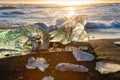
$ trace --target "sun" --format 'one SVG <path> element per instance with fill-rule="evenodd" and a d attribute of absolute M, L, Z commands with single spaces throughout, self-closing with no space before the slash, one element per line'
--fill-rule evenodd
<path fill-rule="evenodd" d="M 69 7 L 67 8 L 68 14 L 68 16 L 66 17 L 70 18 L 70 17 L 78 14 L 75 13 L 75 9 L 73 7 Z"/>
<path fill-rule="evenodd" d="M 95 0 L 48 0 L 48 2 L 53 3 L 66 5 L 73 5 L 86 4 L 94 3 Z"/>

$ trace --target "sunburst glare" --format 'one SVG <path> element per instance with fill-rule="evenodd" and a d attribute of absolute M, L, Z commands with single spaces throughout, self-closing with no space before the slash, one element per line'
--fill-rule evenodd
<path fill-rule="evenodd" d="M 75 8 L 73 7 L 69 7 L 67 8 L 68 12 L 68 17 L 67 15 L 68 18 L 73 16 L 76 15 L 77 15 L 75 11 Z"/>

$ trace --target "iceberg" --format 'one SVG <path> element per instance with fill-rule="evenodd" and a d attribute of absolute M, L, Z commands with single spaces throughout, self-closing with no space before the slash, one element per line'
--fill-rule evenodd
<path fill-rule="evenodd" d="M 67 71 L 80 72 L 88 72 L 89 71 L 88 68 L 85 67 L 81 65 L 79 65 L 68 63 L 61 63 L 57 64 L 55 68 L 56 70 L 64 72 Z"/>
<path fill-rule="evenodd" d="M 113 73 L 119 71 L 120 71 L 120 65 L 118 64 L 113 63 L 101 62 L 97 62 L 96 65 L 95 69 L 101 73 L 102 74 Z"/>
<path fill-rule="evenodd" d="M 92 54 L 85 52 L 77 50 L 73 50 L 72 55 L 73 53 L 73 55 L 77 61 L 90 61 L 94 60 L 94 56 Z"/>

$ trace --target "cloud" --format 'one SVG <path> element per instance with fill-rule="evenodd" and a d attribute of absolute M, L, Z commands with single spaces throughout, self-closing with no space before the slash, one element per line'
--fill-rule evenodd
<path fill-rule="evenodd" d="M 0 0 L 0 3 L 27 3 L 28 2 L 33 3 L 31 2 L 35 3 L 36 1 L 36 3 L 45 2 L 60 2 L 58 1 L 63 2 L 61 1 L 66 2 L 73 2 L 77 1 L 75 2 L 82 1 L 90 1 L 90 0 Z M 111 2 L 109 3 L 114 2 L 120 2 L 120 0 L 92 0 L 91 1 L 100 2 Z"/>
<path fill-rule="evenodd" d="M 23 3 L 30 2 L 44 2 L 46 0 L 0 0 L 0 3 L 14 3 L 19 2 Z"/>

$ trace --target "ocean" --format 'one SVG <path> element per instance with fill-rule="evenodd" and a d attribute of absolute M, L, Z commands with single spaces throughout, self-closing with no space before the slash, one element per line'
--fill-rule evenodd
<path fill-rule="evenodd" d="M 120 38 L 120 3 L 103 3 L 99 4 L 92 4 L 88 5 L 70 6 L 60 6 L 56 5 L 38 4 L 0 4 L 0 24 L 2 24 L 14 26 L 21 26 L 31 24 L 39 23 L 43 23 L 47 25 L 48 27 L 55 24 L 55 20 L 64 16 L 67 17 L 74 15 L 86 16 L 85 17 L 87 18 L 87 22 L 86 26 L 85 26 L 90 35 L 91 39 L 95 39 L 112 38 Z"/>

